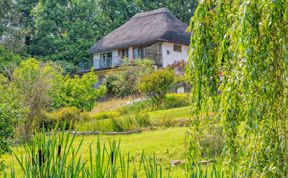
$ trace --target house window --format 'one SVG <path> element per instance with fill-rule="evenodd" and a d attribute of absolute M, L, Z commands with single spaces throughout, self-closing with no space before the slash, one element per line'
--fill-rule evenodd
<path fill-rule="evenodd" d="M 112 59 L 112 52 L 107 52 L 109 53 L 104 53 L 100 54 L 100 59 L 103 60 Z"/>
<path fill-rule="evenodd" d="M 124 49 L 120 49 L 118 52 L 120 53 L 118 53 L 121 58 L 126 58 L 124 57 L 128 58 L 128 50 L 129 52 L 128 48 Z"/>
<path fill-rule="evenodd" d="M 178 45 L 174 44 L 173 46 L 173 50 L 177 52 L 181 52 L 182 51 L 181 46 L 182 45 Z"/>
<path fill-rule="evenodd" d="M 106 52 L 108 53 L 104 53 L 100 54 L 100 62 L 99 66 L 102 67 L 110 67 L 112 64 L 112 52 Z"/>
<path fill-rule="evenodd" d="M 142 48 L 133 48 L 133 59 L 144 58 L 144 49 Z"/>

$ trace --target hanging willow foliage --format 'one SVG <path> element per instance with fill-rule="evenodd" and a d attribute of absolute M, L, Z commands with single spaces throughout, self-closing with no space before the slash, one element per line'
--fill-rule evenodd
<path fill-rule="evenodd" d="M 206 102 L 211 99 L 213 103 L 215 116 L 220 118 L 225 129 L 226 141 L 224 166 L 227 173 L 233 176 L 269 176 L 284 177 L 288 174 L 287 157 L 287 143 L 288 95 L 288 62 L 287 43 L 288 21 L 288 5 L 287 0 L 202 0 L 194 14 L 189 27 L 192 33 L 189 54 L 189 73 L 193 87 L 192 91 L 194 106 L 194 115 L 199 116 L 203 113 L 211 112 L 211 102 Z M 219 73 L 225 73 L 221 81 Z"/>

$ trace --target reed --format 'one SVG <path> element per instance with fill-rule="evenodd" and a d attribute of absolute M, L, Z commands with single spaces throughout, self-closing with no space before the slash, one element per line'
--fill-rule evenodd
<path fill-rule="evenodd" d="M 117 178 L 115 177 L 128 178 L 132 177 L 135 178 L 139 177 L 156 178 L 169 178 L 171 168 L 165 170 L 158 162 L 154 153 L 152 156 L 146 156 L 143 151 L 139 159 L 136 159 L 128 153 L 127 155 L 121 152 L 120 141 L 111 140 L 107 145 L 100 142 L 99 137 L 95 143 L 91 143 L 89 149 L 89 156 L 85 160 L 81 155 L 80 151 L 83 146 L 84 137 L 77 145 L 75 142 L 75 136 L 70 132 L 66 132 L 52 132 L 52 134 L 48 135 L 43 132 L 35 135 L 29 143 L 25 145 L 25 152 L 23 155 L 13 154 L 21 168 L 21 172 L 15 172 L 14 166 L 11 166 L 10 172 L 5 172 L 4 177 L 14 178 L 18 177 L 35 178 L 41 177 L 42 178 L 54 177 L 61 178 L 69 177 L 74 178 L 78 177 L 87 178 Z M 217 170 L 215 165 L 209 172 L 206 168 L 195 166 L 191 169 L 183 169 L 183 172 L 186 171 L 186 177 L 216 177 L 214 178 L 223 177 Z"/>

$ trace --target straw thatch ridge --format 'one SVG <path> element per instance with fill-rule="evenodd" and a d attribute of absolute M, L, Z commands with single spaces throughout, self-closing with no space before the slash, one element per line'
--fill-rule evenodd
<path fill-rule="evenodd" d="M 151 11 L 137 14 L 133 17 L 127 22 L 100 40 L 93 46 L 89 49 L 89 53 L 94 53 L 107 51 L 124 48 L 133 47 L 148 46 L 160 42 L 169 42 L 181 44 L 185 45 L 189 45 L 190 39 L 190 33 L 186 33 L 187 25 L 173 15 L 169 10 L 165 8 L 155 10 Z"/>

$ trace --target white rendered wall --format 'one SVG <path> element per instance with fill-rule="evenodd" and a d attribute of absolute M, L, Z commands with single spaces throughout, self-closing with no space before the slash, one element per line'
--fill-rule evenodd
<path fill-rule="evenodd" d="M 169 65 L 174 63 L 175 61 L 182 60 L 188 61 L 188 46 L 182 45 L 181 46 L 181 52 L 178 52 L 173 50 L 173 45 L 175 44 L 171 43 L 163 42 L 162 45 L 162 49 L 163 63 L 163 67 L 165 67 Z"/>

